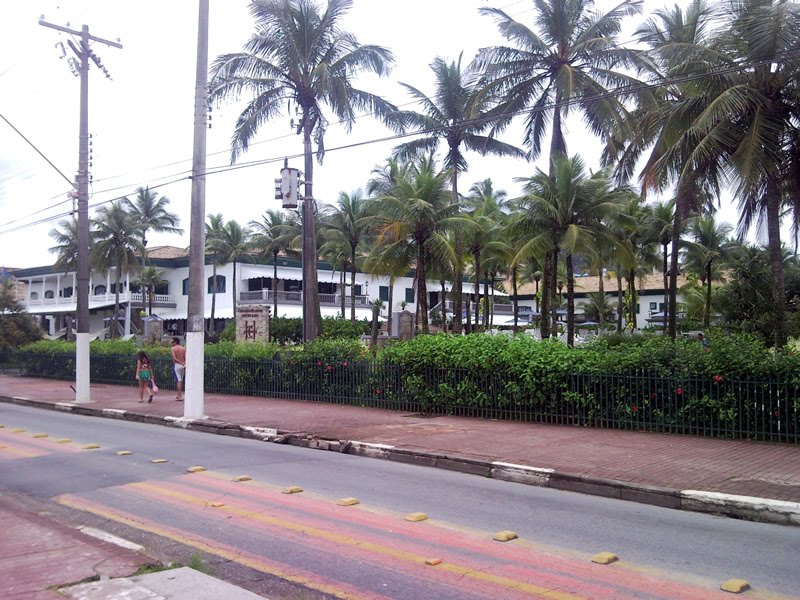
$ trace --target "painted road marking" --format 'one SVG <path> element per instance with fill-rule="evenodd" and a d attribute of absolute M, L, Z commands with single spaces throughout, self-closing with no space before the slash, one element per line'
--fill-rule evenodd
<path fill-rule="evenodd" d="M 32 435 L 33 438 L 47 438 L 49 434 L 45 433 L 37 433 Z"/>
<path fill-rule="evenodd" d="M 82 449 L 90 450 L 95 449 L 99 449 L 100 445 L 96 443 L 89 443 L 91 444 L 86 444 L 82 446 Z"/>
<path fill-rule="evenodd" d="M 144 550 L 143 546 L 101 530 L 86 526 L 82 526 L 77 528 L 83 533 L 90 536 L 133 551 L 140 552 Z"/>

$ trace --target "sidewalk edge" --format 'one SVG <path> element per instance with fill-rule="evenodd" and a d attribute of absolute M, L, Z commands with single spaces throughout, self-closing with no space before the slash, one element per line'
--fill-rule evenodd
<path fill-rule="evenodd" d="M 211 419 L 191 420 L 178 417 L 142 414 L 124 410 L 96 408 L 85 404 L 44 401 L 17 396 L 11 397 L 0 395 L 0 402 L 82 415 L 183 428 L 189 430 L 343 453 L 421 466 L 426 466 L 540 487 L 544 487 L 641 503 L 667 508 L 720 515 L 745 520 L 795 526 L 800 526 L 800 503 L 698 490 L 682 490 L 556 471 L 549 468 L 470 458 L 363 441 L 326 439 L 304 432 L 288 432 L 269 428 L 246 426 Z"/>

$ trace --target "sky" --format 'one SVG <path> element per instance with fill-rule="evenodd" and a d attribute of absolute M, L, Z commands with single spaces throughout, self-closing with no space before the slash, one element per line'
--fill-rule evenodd
<path fill-rule="evenodd" d="M 67 194 L 78 167 L 79 78 L 73 76 L 61 50 L 70 36 L 39 25 L 39 18 L 78 30 L 86 23 L 94 36 L 122 43 L 122 50 L 95 43 L 93 49 L 111 74 L 111 81 L 92 65 L 89 83 L 89 130 L 92 136 L 90 206 L 125 195 L 133 197 L 138 186 L 149 186 L 170 199 L 170 209 L 179 216 L 185 235 L 149 234 L 149 245 L 189 246 L 190 183 L 186 176 L 191 170 L 198 0 L 138 0 L 132 3 L 103 0 L 30 0 L 4 3 L 0 13 L 0 114 L 27 137 L 58 168 L 57 172 L 0 118 L 0 265 L 21 268 L 53 264 L 53 240 L 48 234 L 73 207 Z M 532 0 L 356 0 L 342 24 L 362 42 L 387 46 L 397 61 L 388 78 L 360 77 L 356 85 L 405 108 L 414 108 L 400 81 L 430 94 L 434 92 L 430 64 L 436 55 L 454 61 L 462 52 L 465 65 L 481 47 L 503 43 L 491 18 L 477 13 L 480 6 L 501 8 L 518 20 L 532 24 Z M 240 162 L 273 159 L 277 162 L 208 175 L 206 186 L 206 213 L 218 213 L 244 224 L 281 205 L 274 197 L 274 184 L 284 157 L 302 153 L 302 138 L 292 133 L 289 114 L 264 126 Z M 315 165 L 314 193 L 318 202 L 333 203 L 339 193 L 364 188 L 374 167 L 383 163 L 397 141 L 374 142 L 392 134 L 372 117 L 360 117 L 350 133 L 331 121 L 324 140 L 328 151 L 321 166 Z M 221 53 L 238 52 L 253 30 L 247 0 L 210 0 L 209 61 Z M 470 169 L 458 180 L 461 191 L 486 178 L 513 197 L 521 190 L 514 177 L 529 177 L 546 163 L 466 154 Z M 230 166 L 230 137 L 242 104 L 228 104 L 214 109 L 207 140 L 207 168 Z M 580 153 L 590 168 L 598 169 L 601 145 L 574 116 L 567 123 L 568 153 Z M 513 144 L 521 144 L 522 122 L 516 120 L 500 139 Z M 729 200 L 724 200 L 719 219 L 735 223 L 736 213 Z M 647 0 L 644 5 L 644 16 L 667 2 Z M 294 158 L 288 165 L 302 168 L 302 158 Z M 630 39 L 633 20 L 620 39 Z M 606 0 L 596 3 L 601 10 L 613 5 Z M 336 148 L 363 142 L 358 148 Z"/>

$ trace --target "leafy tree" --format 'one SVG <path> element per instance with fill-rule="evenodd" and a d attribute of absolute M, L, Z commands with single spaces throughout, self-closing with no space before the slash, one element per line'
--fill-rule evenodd
<path fill-rule="evenodd" d="M 57 228 L 50 229 L 49 236 L 54 239 L 57 245 L 49 248 L 49 252 L 57 254 L 57 258 L 53 268 L 64 272 L 77 271 L 77 250 L 78 246 L 77 241 L 77 219 L 73 219 L 60 221 Z M 90 231 L 90 239 L 92 234 Z"/>
<path fill-rule="evenodd" d="M 148 308 L 148 315 L 152 315 L 153 302 L 156 288 L 165 282 L 164 276 L 164 272 L 151 267 L 146 267 L 141 270 L 139 278 L 137 282 L 141 287 L 143 292 L 143 296 L 146 300 Z"/>
<path fill-rule="evenodd" d="M 292 229 L 289 225 L 289 219 L 285 212 L 269 209 L 263 215 L 261 221 L 250 221 L 249 226 L 253 232 L 252 239 L 252 247 L 262 255 L 271 255 L 273 264 L 272 292 L 273 298 L 273 317 L 277 316 L 277 305 L 278 301 L 277 290 L 277 260 L 280 253 L 290 254 L 292 250 L 291 245 L 291 237 Z"/>
<path fill-rule="evenodd" d="M 295 131 L 303 135 L 304 155 L 305 197 L 312 198 L 313 167 L 312 140 L 317 143 L 317 158 L 321 161 L 324 154 L 324 133 L 328 123 L 323 113 L 323 106 L 327 106 L 349 131 L 354 123 L 357 109 L 382 117 L 395 110 L 394 106 L 375 95 L 353 86 L 353 77 L 362 72 L 386 75 L 393 58 L 389 50 L 380 46 L 359 44 L 355 36 L 341 28 L 340 23 L 352 5 L 352 0 L 329 0 L 323 12 L 314 0 L 252 0 L 249 8 L 257 29 L 245 45 L 244 52 L 220 55 L 212 64 L 209 96 L 215 100 L 237 100 L 245 93 L 250 99 L 236 122 L 232 139 L 232 160 L 236 160 L 247 149 L 250 142 L 264 123 L 282 114 L 287 98 L 294 102 L 300 114 Z M 305 316 L 310 322 L 305 324 L 306 337 L 311 340 L 321 334 L 321 320 L 316 282 L 316 246 L 313 203 L 304 204 L 305 239 L 303 245 L 306 270 L 310 280 L 305 282 L 304 292 L 315 311 Z"/>
<path fill-rule="evenodd" d="M 9 349 L 18 347 L 27 343 L 35 341 L 41 338 L 41 331 L 29 314 L 24 312 L 24 307 L 17 297 L 16 282 L 10 277 L 0 277 L 0 355 L 6 353 Z"/>
<path fill-rule="evenodd" d="M 234 220 L 229 220 L 217 234 L 212 235 L 211 239 L 207 241 L 208 246 L 218 257 L 221 265 L 232 263 L 233 269 L 231 290 L 234 315 L 237 304 L 237 282 L 236 267 L 237 261 L 252 249 L 251 231 Z"/>
<path fill-rule="evenodd" d="M 695 217 L 690 223 L 689 232 L 693 239 L 688 243 L 686 267 L 698 275 L 701 283 L 706 286 L 705 303 L 703 322 L 705 328 L 709 327 L 710 323 L 712 295 L 712 280 L 720 277 L 719 268 L 714 269 L 719 263 L 719 259 L 723 257 L 727 243 L 727 237 L 733 228 L 726 223 L 717 223 L 713 215 Z"/>
<path fill-rule="evenodd" d="M 216 214 L 208 214 L 205 226 L 205 241 L 206 245 L 205 252 L 212 254 L 212 274 L 211 305 L 210 318 L 207 330 L 207 335 L 212 335 L 214 330 L 216 303 L 217 281 L 217 268 L 223 263 L 220 249 L 217 241 L 222 237 L 225 224 L 223 215 L 220 213 Z"/>
<path fill-rule="evenodd" d="M 104 272 L 113 266 L 115 274 L 115 293 L 114 316 L 113 323 L 117 326 L 111 327 L 110 336 L 115 337 L 120 333 L 118 320 L 121 277 L 123 272 L 130 273 L 138 268 L 138 257 L 142 254 L 144 247 L 141 241 L 142 235 L 139 222 L 128 212 L 120 202 L 113 202 L 109 205 L 99 207 L 93 220 L 93 244 L 91 252 L 91 262 Z"/>
<path fill-rule="evenodd" d="M 409 93 L 422 107 L 422 111 L 396 111 L 389 116 L 388 123 L 401 131 L 411 130 L 425 132 L 425 136 L 398 146 L 395 150 L 396 155 L 404 161 L 416 156 L 432 154 L 443 140 L 448 144 L 443 164 L 450 174 L 451 202 L 454 206 L 459 205 L 458 176 L 467 169 L 467 162 L 461 148 L 483 154 L 519 157 L 523 156 L 523 151 L 483 133 L 491 128 L 491 121 L 485 118 L 491 107 L 491 96 L 477 83 L 477 73 L 470 69 L 462 70 L 461 57 L 455 62 L 436 57 L 430 66 L 434 74 L 435 93 L 432 97 L 407 84 L 401 83 Z M 454 310 L 454 327 L 460 332 L 462 302 L 461 277 L 463 270 L 461 262 L 462 244 L 458 228 L 455 233 L 456 272 L 453 280 Z"/>
<path fill-rule="evenodd" d="M 146 249 L 148 232 L 169 233 L 182 234 L 183 230 L 178 227 L 179 217 L 167 209 L 171 201 L 165 196 L 159 197 L 158 193 L 151 190 L 147 187 L 139 187 L 133 200 L 126 197 L 122 200 L 124 208 L 132 215 L 141 232 L 142 246 Z M 146 253 L 143 257 L 143 265 L 146 261 Z"/>

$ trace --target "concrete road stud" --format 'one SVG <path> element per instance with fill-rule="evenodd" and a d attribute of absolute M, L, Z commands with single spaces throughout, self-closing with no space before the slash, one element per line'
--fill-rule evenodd
<path fill-rule="evenodd" d="M 83 445 L 82 448 L 83 449 L 91 450 L 92 449 L 98 449 L 100 448 L 99 444 L 94 443 L 90 443 L 90 444 Z"/>
<path fill-rule="evenodd" d="M 196 473 L 206 471 L 206 468 L 202 466 L 192 466 L 188 468 L 185 470 L 189 473 Z"/>
<path fill-rule="evenodd" d="M 44 433 L 37 433 L 32 435 L 33 438 L 47 438 L 48 436 L 48 434 Z"/>
<path fill-rule="evenodd" d="M 215 508 L 220 508 L 225 506 L 226 505 L 222 502 L 211 502 L 209 505 L 210 507 Z"/>
<path fill-rule="evenodd" d="M 427 514 L 420 512 L 416 512 L 405 516 L 405 520 L 412 522 L 418 522 L 429 519 L 428 518 Z"/>
<path fill-rule="evenodd" d="M 425 564 L 429 566 L 434 566 L 438 565 L 442 563 L 442 559 L 426 559 Z"/>
<path fill-rule="evenodd" d="M 10 430 L 13 433 L 21 433 L 27 431 L 23 428 L 15 428 Z"/>
<path fill-rule="evenodd" d="M 166 463 L 169 461 L 167 459 L 161 458 L 154 458 L 156 459 L 152 459 L 150 462 L 154 464 L 161 464 Z"/>
<path fill-rule="evenodd" d="M 723 583 L 720 587 L 721 590 L 732 593 L 740 593 L 750 588 L 749 584 L 746 580 L 740 579 L 729 579 Z"/>
<path fill-rule="evenodd" d="M 593 556 L 591 560 L 593 563 L 605 565 L 610 564 L 617 561 L 618 559 L 617 555 L 609 552 L 601 552 Z"/>
<path fill-rule="evenodd" d="M 516 532 L 508 530 L 505 530 L 498 532 L 493 536 L 493 540 L 501 542 L 507 542 L 519 538 Z"/>
<path fill-rule="evenodd" d="M 336 504 L 340 506 L 351 506 L 359 504 L 359 500 L 357 498 L 351 497 L 346 497 L 348 498 L 343 498 L 339 500 L 338 500 Z"/>
<path fill-rule="evenodd" d="M 291 486 L 293 487 L 288 487 L 281 490 L 282 494 L 294 494 L 303 492 L 303 488 L 302 488 L 295 486 Z"/>
<path fill-rule="evenodd" d="M 61 444 L 65 444 L 70 443 L 73 441 L 71 439 L 67 438 L 64 438 L 56 440 L 56 443 Z"/>
<path fill-rule="evenodd" d="M 118 456 L 122 456 L 131 455 L 132 453 L 131 451 L 127 450 L 119 450 L 121 451 L 117 451 L 116 454 Z"/>
<path fill-rule="evenodd" d="M 240 475 L 235 477 L 234 477 L 232 481 L 235 482 L 242 482 L 251 481 L 252 479 L 250 476 L 246 475 Z"/>

